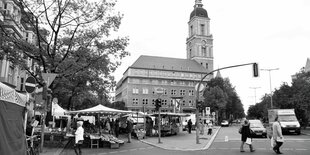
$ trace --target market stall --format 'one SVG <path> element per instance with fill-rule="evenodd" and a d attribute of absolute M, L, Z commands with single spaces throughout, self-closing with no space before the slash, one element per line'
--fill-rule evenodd
<path fill-rule="evenodd" d="M 182 129 L 181 117 L 188 117 L 189 115 L 190 114 L 178 113 L 169 113 L 165 112 L 167 113 L 162 113 L 160 114 L 161 120 L 160 125 L 161 123 L 161 133 L 163 136 L 170 135 L 175 135 L 179 133 Z M 154 130 L 155 129 L 157 133 L 158 131 L 158 118 L 159 114 L 157 113 L 152 114 L 150 115 L 156 117 L 155 120 Z"/>
<path fill-rule="evenodd" d="M 141 112 L 132 112 L 134 113 L 124 115 L 122 116 L 121 117 L 122 130 L 125 130 L 126 128 L 125 124 L 126 124 L 127 117 L 131 117 L 132 121 L 133 119 L 134 129 L 132 134 L 139 139 L 142 139 L 146 137 L 144 136 L 151 136 L 151 131 L 153 127 L 153 122 L 151 118 L 148 114 Z"/>
<path fill-rule="evenodd" d="M 90 143 L 86 145 L 88 145 L 92 148 L 94 147 L 99 148 L 101 142 L 109 144 L 110 148 L 118 148 L 120 144 L 123 144 L 124 142 L 113 135 L 111 129 L 110 125 L 109 124 L 109 129 L 106 128 L 106 123 L 112 121 L 113 117 L 118 116 L 122 114 L 129 114 L 133 111 L 129 111 L 119 110 L 103 106 L 104 105 L 97 105 L 97 106 L 87 109 L 80 110 L 76 111 L 70 111 L 66 112 L 66 114 L 77 115 L 75 114 L 84 115 L 91 115 L 96 116 L 96 122 L 95 124 L 89 123 L 85 123 L 87 124 L 83 125 L 85 133 L 84 133 L 86 142 L 88 139 Z M 68 132 L 67 136 L 69 136 L 73 133 Z"/>
<path fill-rule="evenodd" d="M 16 154 L 21 155 L 25 155 L 26 153 L 27 144 L 25 135 L 24 126 L 25 113 L 26 101 L 26 94 L 22 94 L 17 92 L 12 88 L 8 86 L 1 82 L 0 83 L 0 138 L 0 155 L 11 155 Z"/>

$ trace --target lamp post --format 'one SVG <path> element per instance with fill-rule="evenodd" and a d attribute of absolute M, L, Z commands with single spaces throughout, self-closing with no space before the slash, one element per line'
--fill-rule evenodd
<path fill-rule="evenodd" d="M 254 102 L 255 100 L 254 104 L 256 104 L 256 89 L 261 88 L 259 87 L 250 87 L 250 89 L 254 89 Z"/>
<path fill-rule="evenodd" d="M 280 69 L 278 68 L 275 68 L 271 69 L 260 69 L 263 71 L 268 71 L 269 73 L 270 88 L 270 93 L 271 105 L 270 103 L 271 106 L 271 110 L 273 107 L 273 103 L 272 96 L 272 92 L 271 79 L 271 71 L 278 70 Z"/>

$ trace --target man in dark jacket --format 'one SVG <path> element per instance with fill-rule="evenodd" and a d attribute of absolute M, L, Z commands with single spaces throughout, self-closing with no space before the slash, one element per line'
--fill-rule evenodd
<path fill-rule="evenodd" d="M 187 125 L 188 125 L 188 132 L 191 133 L 192 127 L 192 122 L 190 118 Z"/>

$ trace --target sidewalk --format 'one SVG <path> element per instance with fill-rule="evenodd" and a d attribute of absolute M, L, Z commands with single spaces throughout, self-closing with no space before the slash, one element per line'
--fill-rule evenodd
<path fill-rule="evenodd" d="M 308 135 L 310 135 L 310 127 L 306 127 L 306 128 L 305 130 L 303 126 L 301 129 L 301 134 Z"/>
<path fill-rule="evenodd" d="M 213 130 L 212 135 L 207 135 L 207 132 L 205 128 L 204 135 L 199 135 L 199 140 L 200 144 L 196 144 L 196 131 L 192 131 L 190 135 L 186 130 L 181 132 L 176 135 L 164 137 L 161 137 L 161 142 L 163 143 L 158 143 L 158 137 L 148 137 L 145 139 L 139 140 L 150 145 L 164 149 L 169 150 L 175 150 L 190 151 L 203 150 L 208 149 L 216 136 L 220 128 L 221 127 L 214 127 Z"/>

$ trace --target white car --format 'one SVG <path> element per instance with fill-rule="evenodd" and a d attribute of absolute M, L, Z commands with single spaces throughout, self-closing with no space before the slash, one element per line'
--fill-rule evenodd
<path fill-rule="evenodd" d="M 229 122 L 226 120 L 222 120 L 221 125 L 222 127 L 226 126 L 227 128 L 229 126 Z"/>

